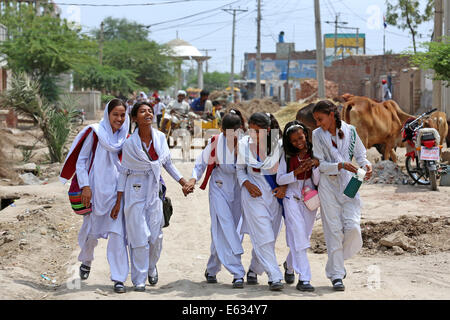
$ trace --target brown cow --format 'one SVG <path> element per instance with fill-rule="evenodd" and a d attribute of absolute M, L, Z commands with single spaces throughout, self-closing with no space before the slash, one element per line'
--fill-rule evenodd
<path fill-rule="evenodd" d="M 385 160 L 391 158 L 393 162 L 397 162 L 397 157 L 393 149 L 401 142 L 401 132 L 402 126 L 408 118 L 414 118 L 414 117 L 402 111 L 396 102 L 392 100 L 385 101 L 380 103 L 366 97 L 357 96 L 353 96 L 345 103 L 342 112 L 343 120 L 348 123 L 354 125 L 365 147 L 368 149 L 377 144 L 384 144 L 385 146 L 383 155 Z"/>
<path fill-rule="evenodd" d="M 449 129 L 447 135 L 446 140 L 447 148 L 450 148 L 450 131 Z M 450 120 L 447 120 L 447 124 L 449 128 L 450 126 Z"/>
<path fill-rule="evenodd" d="M 440 137 L 440 141 L 439 144 L 442 145 L 446 139 L 448 134 L 448 125 L 445 112 L 435 111 L 430 116 L 430 117 L 425 120 L 424 121 L 424 127 L 436 129 L 439 133 Z M 449 147 L 448 142 L 447 143 L 447 147 Z"/>

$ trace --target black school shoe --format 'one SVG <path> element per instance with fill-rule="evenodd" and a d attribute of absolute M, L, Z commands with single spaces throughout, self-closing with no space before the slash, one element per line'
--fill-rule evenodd
<path fill-rule="evenodd" d="M 342 279 L 336 279 L 332 281 L 333 287 L 334 290 L 337 291 L 344 291 L 345 289 L 345 287 L 343 283 Z"/>
<path fill-rule="evenodd" d="M 283 289 L 284 287 L 284 286 L 281 281 L 276 281 L 278 282 L 269 282 L 269 289 L 272 291 L 279 291 Z"/>
<path fill-rule="evenodd" d="M 155 266 L 156 274 L 157 275 L 153 276 L 148 275 L 148 280 L 150 285 L 156 285 L 158 282 L 158 272 L 156 267 Z"/>
<path fill-rule="evenodd" d="M 205 276 L 207 283 L 217 283 L 217 279 L 215 275 L 214 276 L 212 275 L 208 275 L 210 274 L 206 271 L 208 270 L 205 270 Z"/>
<path fill-rule="evenodd" d="M 285 270 L 284 275 L 284 279 L 287 284 L 293 284 L 295 281 L 295 275 L 294 273 L 290 274 L 286 271 L 288 271 L 287 267 L 287 263 L 286 260 L 283 264 L 284 270 Z"/>
<path fill-rule="evenodd" d="M 88 279 L 90 273 L 91 267 L 87 266 L 83 264 L 81 264 L 79 271 L 79 273 L 81 280 L 85 280 Z"/>
<path fill-rule="evenodd" d="M 299 280 L 297 286 L 296 284 L 296 289 L 300 291 L 309 292 L 313 292 L 315 289 L 310 283 L 309 281 L 303 281 Z"/>
<path fill-rule="evenodd" d="M 121 282 L 115 282 L 114 285 L 114 292 L 119 293 L 125 293 L 126 291 L 124 284 Z"/>
<path fill-rule="evenodd" d="M 258 284 L 257 275 L 256 273 L 249 269 L 246 276 L 247 280 L 247 284 L 250 285 L 254 285 Z M 251 274 L 253 275 L 250 275 Z"/>
<path fill-rule="evenodd" d="M 244 279 L 242 278 L 238 279 L 234 279 L 232 283 L 233 283 L 233 288 L 237 288 L 239 289 L 244 288 Z"/>

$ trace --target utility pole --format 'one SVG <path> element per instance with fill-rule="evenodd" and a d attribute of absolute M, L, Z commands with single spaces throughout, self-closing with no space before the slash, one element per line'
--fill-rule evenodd
<path fill-rule="evenodd" d="M 199 49 L 199 51 L 203 51 L 205 52 L 205 56 L 208 57 L 208 52 L 211 51 L 216 51 L 216 49 Z M 206 60 L 205 73 L 208 73 L 208 60 Z"/>
<path fill-rule="evenodd" d="M 234 88 L 234 57 L 235 37 L 235 32 L 236 16 L 236 12 L 245 12 L 249 10 L 241 9 L 233 9 L 229 8 L 231 9 L 221 9 L 224 11 L 230 13 L 231 11 L 233 16 L 232 35 L 232 39 L 231 60 L 231 65 L 230 86 L 233 99 L 233 103 L 234 101 L 234 95 L 235 97 Z"/>
<path fill-rule="evenodd" d="M 319 0 L 314 0 L 315 21 L 316 41 L 316 54 L 317 68 L 316 73 L 317 71 L 318 91 L 318 99 L 325 99 L 324 74 L 324 64 L 322 44 L 321 20 L 320 17 L 320 5 Z"/>
<path fill-rule="evenodd" d="M 102 20 L 100 27 L 100 31 L 99 48 L 99 64 L 102 65 L 103 55 L 103 51 L 104 33 L 104 23 Z"/>
<path fill-rule="evenodd" d="M 286 82 L 286 92 L 285 97 L 286 103 L 289 103 L 290 101 L 290 96 L 289 79 L 289 72 L 290 60 L 291 50 L 291 46 L 289 46 L 288 49 L 288 56 L 287 65 Z"/>
<path fill-rule="evenodd" d="M 261 0 L 257 0 L 257 31 L 256 62 L 256 67 L 255 65 L 256 71 L 256 98 L 259 99 L 261 98 Z"/>
<path fill-rule="evenodd" d="M 443 20 L 443 0 L 435 0 L 435 8 L 434 31 L 434 36 L 433 41 L 438 42 L 442 42 Z M 432 99 L 433 107 L 438 109 L 438 111 L 442 111 L 442 83 L 438 80 L 433 80 L 433 94 Z"/>
<path fill-rule="evenodd" d="M 325 23 L 330 24 L 334 24 L 335 26 L 334 43 L 334 52 L 335 60 L 337 57 L 337 35 L 339 24 L 345 25 L 349 23 L 344 21 L 343 22 L 339 22 L 339 15 L 341 14 L 337 14 L 335 18 L 335 21 L 325 21 Z"/>

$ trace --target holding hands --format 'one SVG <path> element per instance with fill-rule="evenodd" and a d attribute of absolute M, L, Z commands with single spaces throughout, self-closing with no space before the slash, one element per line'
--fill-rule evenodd
<path fill-rule="evenodd" d="M 182 190 L 184 195 L 186 196 L 194 191 L 195 187 L 196 179 L 192 178 L 190 180 L 183 185 Z"/>
<path fill-rule="evenodd" d="M 298 168 L 294 170 L 294 175 L 296 176 L 300 174 L 308 171 L 314 168 L 315 167 L 319 166 L 319 160 L 315 158 L 311 159 L 308 159 L 300 162 L 300 164 Z"/>

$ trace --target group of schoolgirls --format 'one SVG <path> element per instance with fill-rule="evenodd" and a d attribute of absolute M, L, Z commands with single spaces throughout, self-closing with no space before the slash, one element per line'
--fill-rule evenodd
<path fill-rule="evenodd" d="M 307 255 L 313 226 L 316 219 L 317 209 L 310 210 L 305 204 L 302 192 L 304 188 L 317 189 L 320 200 L 321 215 L 328 254 L 326 273 L 336 291 L 345 291 L 343 280 L 346 275 L 344 260 L 350 258 L 362 248 L 362 240 L 360 226 L 360 201 L 358 193 L 354 198 L 347 197 L 343 192 L 351 177 L 359 168 L 351 163 L 354 157 L 359 166 L 366 168 L 366 180 L 372 175 L 371 163 L 366 158 L 366 150 L 358 136 L 354 127 L 342 121 L 335 105 L 326 100 L 317 103 L 313 112 L 318 128 L 312 132 L 312 140 L 309 139 L 308 129 L 297 120 L 287 123 L 281 135 L 277 121 L 272 114 L 254 113 L 248 120 L 248 131 L 243 135 L 244 122 L 242 115 L 235 111 L 227 114 L 222 120 L 222 133 L 212 138 L 197 160 L 187 187 L 191 193 L 197 181 L 206 173 L 200 188 L 204 190 L 209 180 L 209 201 L 211 221 L 211 253 L 205 272 L 207 283 L 215 283 L 222 264 L 233 276 L 233 288 L 243 288 L 245 275 L 248 285 L 258 284 L 258 275 L 267 273 L 269 289 L 273 291 L 283 290 L 284 282 L 291 284 L 295 282 L 295 273 L 298 274 L 297 290 L 310 292 L 315 290 L 311 283 L 311 270 Z M 275 243 L 282 224 L 283 216 L 286 229 L 286 241 L 290 251 L 283 264 L 284 274 L 279 268 L 275 251 Z M 249 234 L 252 246 L 252 259 L 246 273 L 241 261 L 243 251 L 242 242 L 244 234 Z"/>
<path fill-rule="evenodd" d="M 359 251 L 362 246 L 359 195 L 350 199 L 342 193 L 346 185 L 358 168 L 352 164 L 353 155 L 359 166 L 367 168 L 367 179 L 371 174 L 371 166 L 366 157 L 366 151 L 358 136 L 351 141 L 353 127 L 340 120 L 336 106 L 328 101 L 317 102 L 313 113 L 319 128 L 313 131 L 311 145 L 306 127 L 297 121 L 288 122 L 281 137 L 277 121 L 271 114 L 255 113 L 248 120 L 248 131 L 240 111 L 233 110 L 225 115 L 222 121 L 222 134 L 213 137 L 196 161 L 191 180 L 186 181 L 172 163 L 165 135 L 151 126 L 154 116 L 152 107 L 146 102 L 135 103 L 131 111 L 131 118 L 136 125 L 134 132 L 128 137 L 129 121 L 125 105 L 120 99 L 113 99 L 106 105 L 103 119 L 97 124 L 89 125 L 76 136 L 59 177 L 65 183 L 75 172 L 81 191 L 82 204 L 92 207 L 92 213 L 84 216 L 78 239 L 80 249 L 80 279 L 88 279 L 98 238 L 108 239 L 107 256 L 115 293 L 126 292 L 124 285 L 131 267 L 131 279 L 136 291 L 145 291 L 146 281 L 152 286 L 158 282 L 157 263 L 161 254 L 164 222 L 162 203 L 166 187 L 161 176 L 161 166 L 180 184 L 185 195 L 193 192 L 197 181 L 206 173 L 200 188 L 204 190 L 209 182 L 209 201 L 211 221 L 211 252 L 205 272 L 207 283 L 215 283 L 222 264 L 233 276 L 233 288 L 243 288 L 245 275 L 248 284 L 258 284 L 258 275 L 267 273 L 270 290 L 281 290 L 283 277 L 287 283 L 295 282 L 295 272 L 299 275 L 297 290 L 312 291 L 311 272 L 306 253 L 317 211 L 310 211 L 303 202 L 301 191 L 303 187 L 318 188 L 321 205 L 321 214 L 328 255 L 326 274 L 331 281 L 335 290 L 345 290 L 342 280 L 346 274 L 343 262 Z M 284 263 L 284 277 L 278 265 L 275 250 L 275 242 L 281 227 L 283 216 L 286 227 L 286 239 L 290 251 Z M 240 261 L 243 253 L 242 240 L 245 233 L 249 234 L 253 249 L 251 263 L 247 272 Z"/>

